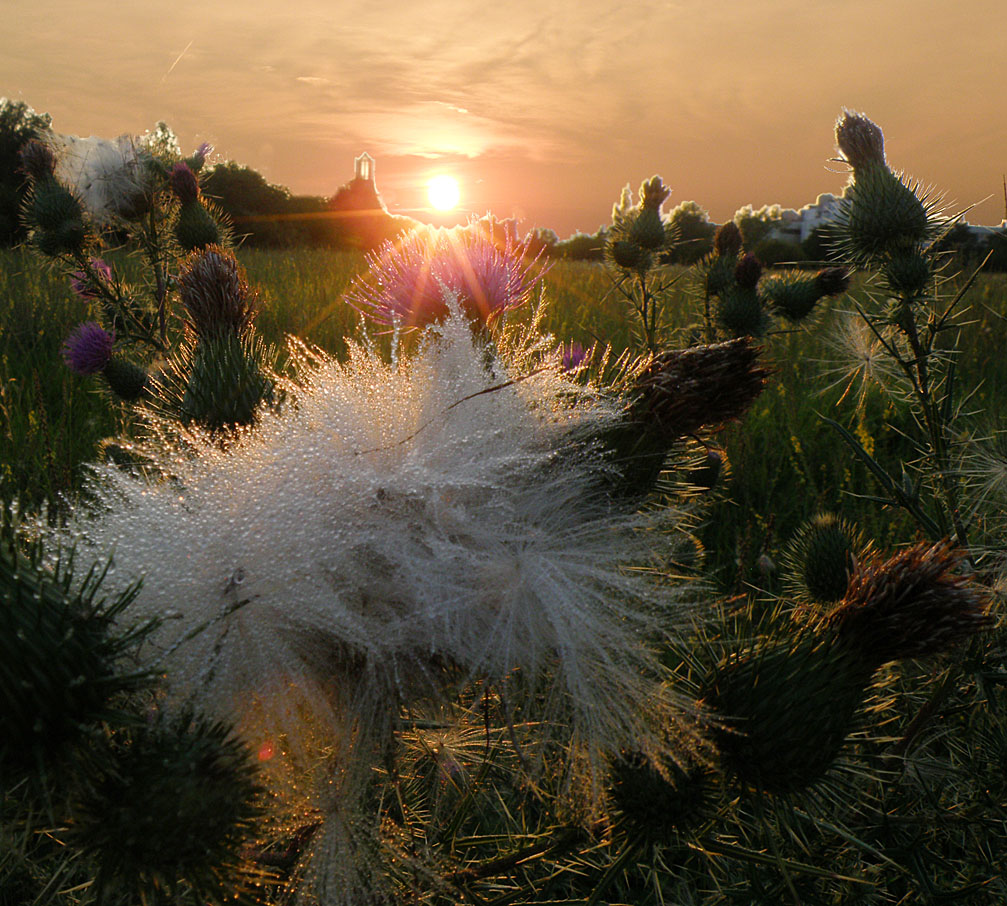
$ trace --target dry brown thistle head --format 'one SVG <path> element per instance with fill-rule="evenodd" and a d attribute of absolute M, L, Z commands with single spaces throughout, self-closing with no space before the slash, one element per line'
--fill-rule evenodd
<path fill-rule="evenodd" d="M 630 418 L 656 429 L 667 438 L 673 439 L 690 435 L 707 426 L 717 426 L 742 416 L 762 390 L 770 371 L 759 362 L 760 349 L 751 345 L 748 338 L 742 337 L 724 342 L 678 350 L 670 350 L 657 354 L 637 379 L 638 396 L 631 408 Z"/>
<path fill-rule="evenodd" d="M 844 600 L 825 620 L 847 643 L 860 650 L 864 657 L 878 666 L 890 661 L 931 656 L 942 653 L 992 623 L 987 611 L 987 596 L 974 582 L 956 571 L 966 555 L 945 540 L 934 544 L 920 543 L 885 560 L 868 564 L 852 576 Z"/>

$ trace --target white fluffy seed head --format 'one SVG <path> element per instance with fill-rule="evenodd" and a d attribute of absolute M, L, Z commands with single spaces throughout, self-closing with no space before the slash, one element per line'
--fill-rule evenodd
<path fill-rule="evenodd" d="M 412 359 L 392 365 L 364 347 L 353 346 L 345 363 L 300 350 L 298 384 L 287 388 L 292 402 L 226 451 L 189 437 L 196 453 L 161 447 L 149 451 L 157 470 L 172 477 L 155 481 L 98 466 L 92 490 L 98 505 L 71 526 L 80 547 L 97 557 L 114 551 L 116 583 L 144 578 L 133 616 L 146 618 L 177 612 L 161 629 L 152 659 L 162 658 L 175 699 L 237 720 L 254 745 L 283 737 L 294 761 L 320 746 L 344 746 L 347 758 L 383 737 L 403 705 L 448 692 L 467 678 L 481 677 L 503 689 L 530 690 L 569 740 L 597 753 L 610 752 L 652 731 L 644 712 L 659 685 L 660 671 L 649 646 L 656 635 L 683 632 L 692 618 L 680 595 L 652 581 L 651 567 L 668 553 L 671 535 L 658 524 L 683 518 L 679 511 L 630 513 L 603 495 L 606 462 L 588 439 L 618 418 L 619 406 L 565 375 L 555 342 L 503 337 L 494 344 L 474 336 L 466 319 L 457 312 L 432 332 Z"/>

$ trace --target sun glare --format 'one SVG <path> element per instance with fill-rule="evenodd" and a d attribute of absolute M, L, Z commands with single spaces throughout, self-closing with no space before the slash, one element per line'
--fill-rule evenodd
<path fill-rule="evenodd" d="M 451 210 L 457 206 L 460 198 L 460 190 L 457 180 L 447 175 L 439 175 L 431 179 L 428 184 L 428 195 L 431 205 L 436 209 L 442 211 Z"/>

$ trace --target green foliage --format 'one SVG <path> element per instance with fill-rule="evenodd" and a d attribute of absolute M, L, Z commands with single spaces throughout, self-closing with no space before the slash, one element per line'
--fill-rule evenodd
<path fill-rule="evenodd" d="M 801 262 L 805 257 L 804 252 L 801 246 L 785 240 L 767 236 L 754 243 L 753 253 L 765 267 L 775 267 L 780 265 Z"/>

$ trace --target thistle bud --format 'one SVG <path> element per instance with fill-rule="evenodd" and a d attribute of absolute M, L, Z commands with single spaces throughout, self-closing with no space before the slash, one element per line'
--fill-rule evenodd
<path fill-rule="evenodd" d="M 261 791 L 254 762 L 244 746 L 225 725 L 184 717 L 174 721 L 158 720 L 151 725 L 136 728 L 105 743 L 107 751 L 84 766 L 81 788 L 71 803 L 71 819 L 68 838 L 99 866 L 95 884 L 100 901 L 107 892 L 115 891 L 131 902 L 161 902 L 163 890 L 174 890 L 184 884 L 200 902 L 229 902 L 249 881 L 244 850 L 253 835 L 261 810 L 258 800 Z"/>
<path fill-rule="evenodd" d="M 128 401 L 134 401 L 140 398 L 145 391 L 149 375 L 143 367 L 133 362 L 117 357 L 111 357 L 102 370 L 102 374 L 112 391 L 121 399 Z"/>
<path fill-rule="evenodd" d="M 979 588 L 956 572 L 966 554 L 943 541 L 932 545 L 920 543 L 881 562 L 874 563 L 854 574 L 841 604 L 828 616 L 828 623 L 840 639 L 872 665 L 879 666 L 890 661 L 938 655 L 992 624 L 986 612 L 987 600 Z"/>
<path fill-rule="evenodd" d="M 901 297 L 918 298 L 927 292 L 934 276 L 931 259 L 914 245 L 904 249 L 893 249 L 886 258 L 883 268 L 883 274 L 889 289 L 896 295 Z"/>
<path fill-rule="evenodd" d="M 769 307 L 791 322 L 799 322 L 810 314 L 819 300 L 828 295 L 833 295 L 845 290 L 848 280 L 845 269 L 840 268 L 830 268 L 813 275 L 800 271 L 793 271 L 772 275 L 761 282 L 759 288 L 761 296 Z"/>
<path fill-rule="evenodd" d="M 635 269 L 646 269 L 650 261 L 650 254 L 636 242 L 625 239 L 620 239 L 610 243 L 609 250 L 612 259 L 616 265 L 626 270 Z"/>
<path fill-rule="evenodd" d="M 200 191 L 197 178 L 192 170 L 186 163 L 180 162 L 175 164 L 171 170 L 170 179 L 172 190 L 183 205 L 194 203 L 199 197 Z"/>
<path fill-rule="evenodd" d="M 194 348 L 186 349 L 186 355 L 191 359 L 186 369 L 187 378 L 178 416 L 183 424 L 194 423 L 212 432 L 255 423 L 262 404 L 272 398 L 274 385 L 263 366 L 267 351 L 255 334 L 238 335 L 227 331 L 199 338 Z"/>
<path fill-rule="evenodd" d="M 660 843 L 673 840 L 677 834 L 694 826 L 706 817 L 711 803 L 713 788 L 711 772 L 701 767 L 691 765 L 683 766 L 666 760 L 656 764 L 641 753 L 630 751 L 613 762 L 609 794 L 617 812 L 619 829 L 631 837 L 642 836 L 651 842 Z"/>
<path fill-rule="evenodd" d="M 665 245 L 666 237 L 665 225 L 657 208 L 642 207 L 637 213 L 629 233 L 629 240 L 646 250 L 653 251 L 659 250 Z"/>
<path fill-rule="evenodd" d="M 28 219 L 36 229 L 34 238 L 41 251 L 48 255 L 72 254 L 82 251 L 87 236 L 81 202 L 74 193 L 51 177 L 46 177 L 36 181 L 28 209 Z"/>
<path fill-rule="evenodd" d="M 884 137 L 881 128 L 864 115 L 844 109 L 842 116 L 837 119 L 835 130 L 836 141 L 841 152 L 855 170 L 870 166 L 886 167 L 884 144 Z"/>
<path fill-rule="evenodd" d="M 190 252 L 220 243 L 221 239 L 220 227 L 197 197 L 196 199 L 182 203 L 175 226 L 175 236 L 183 249 Z"/>
<path fill-rule="evenodd" d="M 842 599 L 846 593 L 852 574 L 869 549 L 861 534 L 850 524 L 832 514 L 820 514 L 803 524 L 788 545 L 784 558 L 789 592 L 800 601 L 826 603 L 833 603 Z"/>
<path fill-rule="evenodd" d="M 841 644 L 806 633 L 791 643 L 770 643 L 731 656 L 718 664 L 708 681 L 703 703 L 723 719 L 714 735 L 723 766 L 743 782 L 757 790 L 777 794 L 798 793 L 821 778 L 833 763 L 852 728 L 855 716 L 863 700 L 872 670 Z"/>
<path fill-rule="evenodd" d="M 768 321 L 762 301 L 757 290 L 753 287 L 747 287 L 736 284 L 727 288 L 719 294 L 715 314 L 716 320 L 725 331 L 735 337 L 759 337 L 766 331 Z"/>
<path fill-rule="evenodd" d="M 721 256 L 717 255 L 709 264 L 706 274 L 706 291 L 709 296 L 718 296 L 723 294 L 735 285 L 734 274 L 737 262 L 737 255 Z"/>
<path fill-rule="evenodd" d="M 184 261 L 179 274 L 179 294 L 186 312 L 189 325 L 198 336 L 207 337 L 222 332 L 245 335 L 257 314 L 257 298 L 255 292 L 248 283 L 233 253 L 214 244 L 202 250 L 194 252 Z"/>
<path fill-rule="evenodd" d="M 873 167 L 863 169 L 855 175 L 855 181 L 847 190 L 842 202 L 836 224 L 844 251 L 856 260 L 869 261 L 893 249 L 903 248 L 927 239 L 930 227 L 927 209 L 911 187 L 887 168 Z"/>
<path fill-rule="evenodd" d="M 762 265 L 754 255 L 750 253 L 744 256 L 737 264 L 735 268 L 735 280 L 738 286 L 747 289 L 754 289 L 758 283 L 762 273 Z"/>
<path fill-rule="evenodd" d="M 717 228 L 714 238 L 714 251 L 717 256 L 724 257 L 736 258 L 741 251 L 743 243 L 741 231 L 733 221 L 727 221 Z"/>
<path fill-rule="evenodd" d="M 53 177 L 56 161 L 54 153 L 48 144 L 37 140 L 31 140 L 22 147 L 19 153 L 21 164 L 21 169 L 32 179 L 38 181 Z"/>

